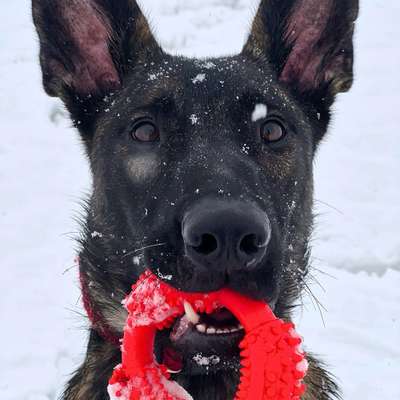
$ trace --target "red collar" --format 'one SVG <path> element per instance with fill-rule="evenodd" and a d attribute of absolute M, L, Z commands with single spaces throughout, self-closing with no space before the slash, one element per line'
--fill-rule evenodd
<path fill-rule="evenodd" d="M 104 340 L 115 345 L 120 345 L 121 335 L 116 332 L 108 325 L 99 309 L 97 309 L 96 304 L 93 300 L 91 296 L 87 280 L 85 275 L 81 271 L 79 276 L 81 288 L 83 303 L 86 312 L 91 324 L 91 329 L 95 330 Z"/>

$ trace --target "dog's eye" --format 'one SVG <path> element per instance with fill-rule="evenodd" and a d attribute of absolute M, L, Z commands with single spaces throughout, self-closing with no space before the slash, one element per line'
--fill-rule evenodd
<path fill-rule="evenodd" d="M 281 140 L 285 137 L 286 133 L 286 131 L 284 127 L 279 121 L 273 120 L 269 120 L 264 123 L 261 127 L 261 131 L 260 133 L 263 140 L 269 143 L 272 143 L 277 142 Z"/>
<path fill-rule="evenodd" d="M 133 139 L 134 139 L 141 142 L 151 142 L 158 141 L 160 136 L 159 131 L 157 127 L 153 122 L 144 120 L 146 121 L 141 121 L 135 124 L 132 130 L 131 134 Z"/>

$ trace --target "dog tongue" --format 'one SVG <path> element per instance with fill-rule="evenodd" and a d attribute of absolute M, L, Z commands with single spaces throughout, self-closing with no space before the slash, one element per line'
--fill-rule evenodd
<path fill-rule="evenodd" d="M 163 352 L 163 364 L 167 367 L 169 371 L 177 372 L 181 371 L 183 367 L 183 363 L 182 356 L 177 351 L 170 347 L 166 347 Z"/>
<path fill-rule="evenodd" d="M 178 341 L 187 331 L 193 327 L 193 325 L 184 314 L 182 317 L 178 318 L 174 325 L 171 333 L 170 334 L 170 339 L 173 343 L 174 342 Z"/>

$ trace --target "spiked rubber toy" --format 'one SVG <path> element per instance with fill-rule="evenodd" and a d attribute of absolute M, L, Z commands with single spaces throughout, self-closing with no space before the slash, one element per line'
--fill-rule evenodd
<path fill-rule="evenodd" d="M 210 313 L 223 307 L 227 308 L 242 324 L 245 334 L 239 345 L 241 358 L 240 382 L 234 400 L 299 400 L 306 388 L 302 381 L 307 371 L 307 363 L 304 353 L 300 350 L 301 339 L 295 331 L 293 324 L 284 322 L 276 317 L 266 303 L 250 299 L 229 289 L 224 289 L 206 294 L 180 292 L 157 278 L 153 273 L 146 271 L 134 285 L 124 304 L 129 314 L 124 331 L 122 346 L 122 362 L 115 369 L 109 383 L 108 391 L 112 400 L 188 400 L 193 398 L 181 386 L 171 380 L 166 366 L 157 363 L 153 353 L 156 331 L 170 328 L 176 319 L 184 314 L 184 302 L 189 302 L 196 312 Z"/>

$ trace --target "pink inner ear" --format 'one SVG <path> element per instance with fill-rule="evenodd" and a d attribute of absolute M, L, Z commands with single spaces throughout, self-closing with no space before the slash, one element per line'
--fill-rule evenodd
<path fill-rule="evenodd" d="M 72 60 L 75 66 L 76 70 L 71 74 L 66 77 L 67 83 L 73 86 L 80 94 L 88 94 L 104 90 L 106 91 L 115 89 L 120 86 L 120 79 L 109 50 L 109 44 L 111 37 L 111 28 L 105 16 L 101 15 L 97 7 L 93 4 L 91 0 L 71 0 L 65 2 L 63 6 L 63 14 L 66 25 L 79 54 L 72 56 Z"/>
<path fill-rule="evenodd" d="M 302 89 L 312 89 L 318 85 L 318 72 L 323 56 L 322 50 L 319 54 L 315 46 L 320 38 L 327 24 L 333 5 L 333 0 L 299 0 L 289 20 L 286 36 L 286 42 L 293 46 L 280 77 L 282 81 L 288 83 L 297 82 Z"/>

